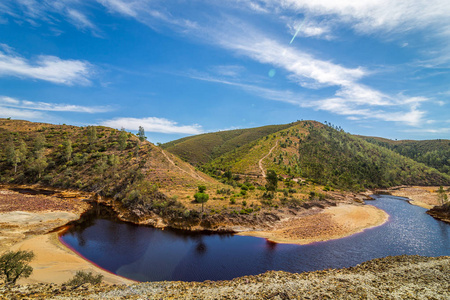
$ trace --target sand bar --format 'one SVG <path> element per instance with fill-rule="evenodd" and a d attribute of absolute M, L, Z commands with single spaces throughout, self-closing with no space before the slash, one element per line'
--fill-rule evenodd
<path fill-rule="evenodd" d="M 370 205 L 354 205 L 346 204 L 334 207 L 329 207 L 313 215 L 285 220 L 271 230 L 263 231 L 250 231 L 238 233 L 239 235 L 261 237 L 277 243 L 304 244 L 308 244 L 314 242 L 323 241 L 345 237 L 356 233 L 361 232 L 365 229 L 382 225 L 389 219 L 389 215 L 382 210 Z"/>

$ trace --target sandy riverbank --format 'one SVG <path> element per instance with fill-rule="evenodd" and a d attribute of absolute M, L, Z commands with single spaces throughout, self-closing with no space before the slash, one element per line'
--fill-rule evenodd
<path fill-rule="evenodd" d="M 10 248 L 14 251 L 21 250 L 32 250 L 36 256 L 30 264 L 34 270 L 32 274 L 29 278 L 19 279 L 18 284 L 45 283 L 55 283 L 60 284 L 66 282 L 74 276 L 77 271 L 91 271 L 96 274 L 102 274 L 104 277 L 104 282 L 111 284 L 127 284 L 134 283 L 134 281 L 123 278 L 108 272 L 98 267 L 74 253 L 60 242 L 58 238 L 58 233 L 51 233 L 43 235 L 39 235 L 21 242 Z"/>
<path fill-rule="evenodd" d="M 437 186 L 404 186 L 400 187 L 396 187 L 386 190 L 394 196 L 402 197 L 410 199 L 409 203 L 428 209 L 430 209 L 437 205 L 441 205 L 438 200 L 438 196 L 437 191 L 440 188 Z M 448 190 L 448 185 L 443 189 Z M 450 193 L 446 194 L 450 197 Z"/>
<path fill-rule="evenodd" d="M 370 205 L 350 205 L 346 204 L 334 207 L 329 207 L 312 215 L 296 218 L 289 219 L 281 222 L 271 230 L 263 231 L 250 231 L 238 233 L 239 235 L 261 237 L 277 243 L 304 244 L 340 238 L 348 236 L 362 231 L 365 229 L 375 227 L 384 224 L 389 218 L 388 214 L 382 210 Z"/>
<path fill-rule="evenodd" d="M 58 239 L 58 232 L 47 233 L 54 229 L 62 226 L 71 221 L 79 219 L 81 214 L 91 207 L 81 197 L 67 198 L 62 198 L 40 195 L 25 195 L 6 189 L 0 189 L 0 254 L 10 250 L 14 251 L 21 250 L 30 250 L 34 252 L 35 257 L 30 264 L 34 269 L 31 277 L 18 280 L 18 284 L 33 283 L 63 283 L 72 278 L 78 270 L 90 271 L 105 275 L 104 282 L 112 284 L 134 282 L 107 272 L 80 257 L 62 244 Z"/>

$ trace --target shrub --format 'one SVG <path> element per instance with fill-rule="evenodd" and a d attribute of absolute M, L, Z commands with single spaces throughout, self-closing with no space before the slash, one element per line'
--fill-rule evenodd
<path fill-rule="evenodd" d="M 0 278 L 4 278 L 5 284 L 15 284 L 18 278 L 23 277 L 28 277 L 32 274 L 33 268 L 27 264 L 34 258 L 34 253 L 31 251 L 27 251 L 21 250 L 19 251 L 9 251 L 0 256 Z"/>
<path fill-rule="evenodd" d="M 75 276 L 65 284 L 73 286 L 79 286 L 86 283 L 94 284 L 100 284 L 102 281 L 104 276 L 100 274 L 94 275 L 90 272 L 81 271 L 77 271 Z"/>

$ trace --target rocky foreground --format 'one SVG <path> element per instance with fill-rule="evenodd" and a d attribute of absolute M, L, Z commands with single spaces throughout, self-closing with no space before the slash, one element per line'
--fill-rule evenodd
<path fill-rule="evenodd" d="M 129 285 L 113 286 L 102 285 L 94 286 L 87 284 L 77 287 L 64 285 L 46 284 L 25 285 L 12 287 L 0 286 L 0 299 L 450 299 L 450 256 L 433 258 L 417 256 L 397 256 L 371 260 L 351 268 L 319 271 L 296 274 L 279 271 L 270 271 L 260 275 L 252 276 L 246 276 L 227 281 L 183 282 L 152 282 Z"/>

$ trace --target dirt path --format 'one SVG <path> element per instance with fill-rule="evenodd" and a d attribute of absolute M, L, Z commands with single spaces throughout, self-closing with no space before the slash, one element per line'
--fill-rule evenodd
<path fill-rule="evenodd" d="M 188 172 L 185 170 L 176 165 L 174 161 L 167 155 L 163 149 L 161 149 L 162 154 L 163 154 L 168 161 L 175 167 L 179 169 L 181 171 L 199 180 L 204 181 L 206 180 L 194 172 Z"/>
<path fill-rule="evenodd" d="M 276 141 L 276 143 L 264 157 L 259 160 L 258 164 L 261 171 L 261 173 L 264 179 L 266 177 L 266 173 L 262 165 L 263 160 L 269 156 L 278 144 L 278 141 Z"/>

